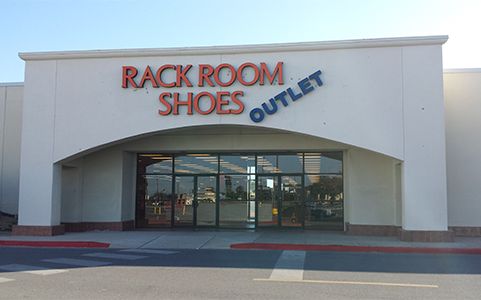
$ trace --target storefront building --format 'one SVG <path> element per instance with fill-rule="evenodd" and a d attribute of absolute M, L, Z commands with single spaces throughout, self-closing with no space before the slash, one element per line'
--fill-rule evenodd
<path fill-rule="evenodd" d="M 477 73 L 452 72 L 443 74 L 441 56 L 445 36 L 226 47 L 31 53 L 19 54 L 27 62 L 24 86 L 3 85 L 4 120 L 2 174 L 13 174 L 11 184 L 2 184 L 2 211 L 19 215 L 13 234 L 61 234 L 65 231 L 80 231 L 96 229 L 127 230 L 150 228 L 279 229 L 287 228 L 345 231 L 352 234 L 396 235 L 407 241 L 451 241 L 455 234 L 480 235 L 481 204 L 476 193 L 477 186 L 460 179 L 462 172 L 478 172 L 457 156 L 465 151 L 456 145 L 472 138 L 472 132 L 466 131 L 477 118 L 473 115 L 461 123 L 463 105 L 445 100 L 466 98 L 472 101 L 473 83 L 458 91 L 458 86 L 479 78 Z"/>

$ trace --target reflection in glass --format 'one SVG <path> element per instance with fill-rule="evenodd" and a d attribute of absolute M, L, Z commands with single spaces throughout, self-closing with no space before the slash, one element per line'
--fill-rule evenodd
<path fill-rule="evenodd" d="M 260 173 L 276 173 L 278 172 L 277 165 L 277 156 L 275 155 L 260 155 L 258 156 L 257 157 L 257 172 Z"/>
<path fill-rule="evenodd" d="M 172 181 L 172 176 L 166 175 L 143 175 L 140 185 L 142 183 L 141 191 L 143 192 L 144 202 L 144 211 L 146 223 L 150 225 L 166 226 L 170 226 L 171 220 Z"/>
<path fill-rule="evenodd" d="M 278 182 L 277 181 L 278 176 L 258 176 L 258 189 L 257 193 L 258 207 L 258 226 L 261 227 L 278 226 L 278 206 L 276 198 Z"/>
<path fill-rule="evenodd" d="M 244 174 L 251 173 L 255 173 L 255 156 L 251 155 L 221 155 L 219 160 L 220 168 L 220 173 L 239 173 Z"/>
<path fill-rule="evenodd" d="M 141 173 L 153 174 L 172 173 L 172 156 L 163 154 L 144 154 L 139 156 L 138 162 Z"/>
<path fill-rule="evenodd" d="M 194 177 L 190 176 L 175 176 L 175 206 L 174 210 L 175 214 L 175 220 L 174 218 L 175 225 L 193 225 L 193 215 L 194 193 Z"/>
<path fill-rule="evenodd" d="M 281 209 L 282 207 L 281 218 L 282 226 L 287 227 L 298 227 L 302 226 L 302 176 L 281 176 Z"/>
<path fill-rule="evenodd" d="M 302 167 L 303 160 L 302 153 L 297 153 L 299 154 L 291 155 L 278 155 L 278 166 L 279 172 L 284 173 L 302 173 L 303 171 L 303 165 Z"/>
<path fill-rule="evenodd" d="M 313 173 L 336 174 L 342 174 L 342 152 L 328 152 L 324 153 L 305 153 L 305 173 Z"/>
<path fill-rule="evenodd" d="M 255 224 L 255 219 L 251 217 L 250 212 L 255 210 L 255 201 L 232 201 L 220 200 L 219 224 L 221 227 L 230 228 L 254 228 Z"/>
<path fill-rule="evenodd" d="M 220 187 L 219 186 L 220 205 L 219 226 L 224 227 L 249 228 L 253 228 L 255 221 L 255 175 L 219 175 Z"/>
<path fill-rule="evenodd" d="M 198 176 L 197 179 L 197 196 L 196 194 L 197 206 L 196 210 L 197 216 L 197 225 L 202 226 L 215 226 L 216 200 L 216 185 L 217 185 L 215 176 Z"/>
<path fill-rule="evenodd" d="M 237 201 L 245 201 L 249 200 L 254 201 L 255 199 L 255 175 L 220 175 L 220 200 Z"/>
<path fill-rule="evenodd" d="M 182 156 L 176 156 L 174 162 L 175 160 L 175 173 L 186 174 L 200 174 L 204 173 L 208 174 L 217 173 L 218 171 L 218 156 L 209 154 L 189 154 Z"/>
<path fill-rule="evenodd" d="M 323 228 L 330 229 L 343 229 L 343 190 L 342 175 L 306 175 L 305 178 L 305 227 L 311 227 L 322 226 Z"/>

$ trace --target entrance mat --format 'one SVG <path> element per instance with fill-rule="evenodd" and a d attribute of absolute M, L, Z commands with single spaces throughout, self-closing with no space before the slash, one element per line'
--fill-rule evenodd
<path fill-rule="evenodd" d="M 110 243 L 97 242 L 87 241 L 30 241 L 0 240 L 0 246 L 26 247 L 40 247 L 63 248 L 109 248 Z"/>
<path fill-rule="evenodd" d="M 408 253 L 431 254 L 474 254 L 481 255 L 481 248 L 445 248 L 423 247 L 398 247 L 376 246 L 359 246 L 337 245 L 326 245 L 304 244 L 288 244 L 266 243 L 239 243 L 237 244 L 232 244 L 229 246 L 233 249 L 246 249 L 269 250 L 287 250 L 310 251 L 321 251 L 344 252 L 369 252 L 392 253 Z"/>

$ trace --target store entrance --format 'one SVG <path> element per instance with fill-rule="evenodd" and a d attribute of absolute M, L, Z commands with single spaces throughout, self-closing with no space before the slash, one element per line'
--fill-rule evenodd
<path fill-rule="evenodd" d="M 308 153 L 291 153 L 151 153 L 139 154 L 137 162 L 136 228 L 180 227 L 247 228 L 295 228 L 343 230 L 344 221 L 342 152 Z"/>
<path fill-rule="evenodd" d="M 174 226 L 179 227 L 185 226 L 189 227 L 196 226 L 215 226 L 216 216 L 216 201 L 217 181 L 216 176 L 200 175 L 196 175 L 194 176 L 175 176 L 175 188 L 174 203 L 175 207 L 174 212 Z"/>
<path fill-rule="evenodd" d="M 271 175 L 267 176 L 258 176 L 258 227 L 302 227 L 303 219 L 303 199 L 302 195 L 303 187 L 301 175 Z"/>
<path fill-rule="evenodd" d="M 174 227 L 203 227 L 216 226 L 217 179 L 217 176 L 203 175 L 178 175 L 174 176 L 162 175 L 146 175 L 138 178 L 138 182 L 136 218 L 136 228 L 143 228 Z"/>

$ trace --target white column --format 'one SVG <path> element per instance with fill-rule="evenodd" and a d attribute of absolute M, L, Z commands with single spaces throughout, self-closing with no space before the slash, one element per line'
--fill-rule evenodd
<path fill-rule="evenodd" d="M 25 85 L 23 109 L 21 155 L 19 201 L 19 225 L 34 226 L 53 226 L 60 224 L 60 204 L 61 166 L 53 164 L 53 155 L 55 139 L 54 133 L 55 123 L 56 65 L 56 61 L 28 61 L 26 64 Z"/>
<path fill-rule="evenodd" d="M 409 231 L 447 231 L 447 207 L 445 133 L 441 45 L 418 47 L 403 47 L 403 97 L 404 131 L 404 147 L 403 180 L 402 194 L 403 198 L 402 213 L 402 229 Z"/>

